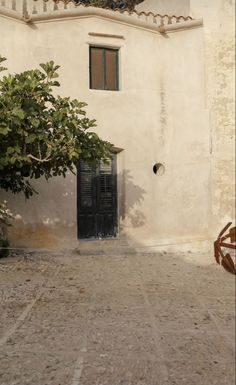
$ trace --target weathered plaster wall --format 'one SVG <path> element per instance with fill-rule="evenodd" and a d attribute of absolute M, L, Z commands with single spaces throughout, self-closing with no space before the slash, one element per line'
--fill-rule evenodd
<path fill-rule="evenodd" d="M 210 112 L 211 142 L 211 160 L 212 176 L 211 180 L 212 198 L 212 233 L 216 234 L 227 222 L 235 219 L 235 0 L 218 0 L 214 1 L 198 0 L 191 0 L 191 10 L 192 16 L 197 17 L 200 15 L 204 16 L 205 69 L 206 75 L 206 105 Z"/>
<path fill-rule="evenodd" d="M 0 44 L 0 51 L 2 56 L 7 56 L 8 60 L 7 65 L 10 72 L 15 72 L 20 71 L 27 68 L 27 62 L 24 55 L 21 53 L 29 51 L 30 47 L 27 46 L 26 29 L 24 24 L 15 20 L 3 17 L 0 14 L 0 37 L 1 35 Z M 15 48 L 18 47 L 18 49 Z"/>
<path fill-rule="evenodd" d="M 0 199 L 6 199 L 10 208 L 17 217 L 12 228 L 10 230 L 11 245 L 19 247 L 62 248 L 71 247 L 71 240 L 76 240 L 77 233 L 76 216 L 76 195 L 77 191 L 76 182 L 76 178 L 73 174 L 69 173 L 67 178 L 55 178 L 52 183 L 47 183 L 44 179 L 38 180 L 34 183 L 39 195 L 35 195 L 27 202 L 22 194 L 17 195 L 7 194 L 0 190 Z M 10 73 L 19 72 L 29 68 L 38 67 L 39 63 L 55 58 L 53 51 L 53 45 L 47 46 L 47 37 L 43 36 L 38 39 L 38 34 L 33 32 L 35 27 L 18 21 L 0 16 L 0 54 L 7 58 L 6 65 Z"/>
<path fill-rule="evenodd" d="M 87 101 L 89 115 L 98 119 L 98 133 L 104 138 L 111 141 L 118 147 L 124 149 L 123 164 L 118 170 L 119 189 L 124 192 L 124 206 L 120 213 L 120 232 L 134 240 L 146 244 L 186 242 L 207 237 L 210 215 L 210 163 L 208 114 L 205 104 L 204 60 L 203 33 L 201 28 L 169 34 L 164 36 L 121 24 L 93 18 L 40 23 L 30 26 L 20 26 L 21 30 L 13 43 L 10 34 L 10 26 L 13 21 L 4 20 L 0 27 L 9 30 L 4 45 L 0 43 L 2 53 L 9 58 L 9 68 L 17 71 L 21 69 L 35 67 L 40 62 L 52 59 L 61 65 L 61 93 Z M 64 227 L 69 225 L 71 238 L 76 240 L 76 182 L 74 176 L 64 181 L 56 180 L 47 185 L 42 181 L 38 183 L 40 195 L 25 203 L 23 198 L 11 198 L 11 205 L 22 217 L 24 222 L 33 229 L 47 227 L 62 237 Z M 116 92 L 89 90 L 88 61 L 88 52 L 89 44 L 120 47 L 120 68 L 121 90 Z M 152 168 L 157 161 L 165 165 L 165 173 L 162 177 L 154 175 Z M 90 32 L 124 35 L 123 39 L 88 36 Z M 19 43 L 22 49 L 16 64 L 13 59 L 12 50 L 18 51 Z M 29 242 L 22 235 L 20 242 Z M 39 236 L 38 241 L 43 242 Z"/>
<path fill-rule="evenodd" d="M 4 18 L 0 18 L 0 53 L 7 57 L 10 71 L 18 71 L 28 68 L 36 67 L 38 63 L 52 59 L 61 65 L 61 93 L 88 102 L 88 114 L 98 120 L 98 134 L 125 150 L 118 155 L 119 210 L 120 232 L 135 242 L 145 245 L 173 244 L 210 238 L 212 233 L 211 225 L 225 222 L 224 214 L 231 218 L 233 211 L 233 183 L 231 179 L 233 172 L 232 122 L 233 118 L 232 26 L 232 6 L 229 1 L 215 3 L 214 14 L 207 1 L 191 1 L 191 12 L 193 16 L 204 17 L 204 27 L 162 35 L 134 27 L 96 18 L 89 18 L 37 23 L 33 25 L 26 25 Z M 41 193 L 28 202 L 22 197 L 7 196 L 10 205 L 22 218 L 13 229 L 12 234 L 16 245 L 44 247 L 72 247 L 76 242 L 76 178 L 70 174 L 65 180 L 59 178 L 49 183 L 38 181 L 36 186 Z M 89 44 L 120 47 L 120 72 L 121 88 L 119 92 L 89 90 Z M 156 162 L 164 163 L 165 171 L 163 176 L 154 175 L 152 169 Z M 124 35 L 124 39 L 89 36 L 90 32 Z"/>

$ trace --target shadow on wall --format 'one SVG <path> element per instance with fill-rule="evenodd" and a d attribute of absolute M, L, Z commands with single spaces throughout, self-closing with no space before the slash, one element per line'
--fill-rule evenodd
<path fill-rule="evenodd" d="M 118 186 L 119 215 L 120 221 L 129 223 L 134 228 L 140 227 L 144 225 L 146 221 L 144 214 L 136 206 L 140 206 L 144 198 L 146 191 L 138 185 L 134 183 L 134 179 L 129 170 L 124 170 L 123 172 L 118 174 L 117 178 Z M 128 225 L 122 225 L 126 227 Z"/>

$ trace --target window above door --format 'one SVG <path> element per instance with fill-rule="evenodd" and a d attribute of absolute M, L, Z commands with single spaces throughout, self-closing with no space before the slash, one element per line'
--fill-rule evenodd
<path fill-rule="evenodd" d="M 93 46 L 89 46 L 90 53 L 89 51 L 90 64 L 89 69 L 90 67 L 90 89 L 104 90 L 113 91 L 119 91 L 119 50 L 117 49 L 101 47 Z"/>

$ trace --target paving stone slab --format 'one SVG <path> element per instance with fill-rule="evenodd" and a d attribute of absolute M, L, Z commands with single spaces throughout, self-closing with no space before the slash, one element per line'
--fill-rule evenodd
<path fill-rule="evenodd" d="M 112 355 L 107 356 L 102 354 L 98 355 L 92 353 L 87 355 L 84 363 L 82 375 L 80 381 L 80 385 L 155 385 L 167 385 L 168 383 L 165 374 L 165 368 L 164 371 L 162 362 L 155 358 L 155 356 L 147 354 L 143 357 L 141 356 L 131 359 L 124 354 L 118 354 L 111 356 Z"/>
<path fill-rule="evenodd" d="M 20 351 L 20 352 L 12 350 L 4 352 L 0 351 L 0 381 L 1 385 L 62 385 L 71 384 L 74 366 L 75 364 L 75 359 L 69 358 L 65 356 L 55 355 L 56 354 L 51 355 L 44 353 L 40 354 L 32 351 L 24 352 Z"/>

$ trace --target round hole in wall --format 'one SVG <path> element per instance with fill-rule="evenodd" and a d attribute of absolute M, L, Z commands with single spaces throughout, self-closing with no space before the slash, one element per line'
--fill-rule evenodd
<path fill-rule="evenodd" d="M 163 164 L 161 163 L 158 163 L 154 164 L 153 168 L 153 172 L 155 175 L 162 176 L 165 172 L 165 168 Z"/>

